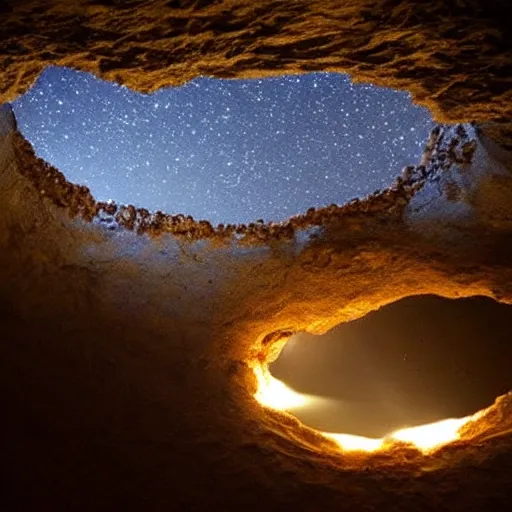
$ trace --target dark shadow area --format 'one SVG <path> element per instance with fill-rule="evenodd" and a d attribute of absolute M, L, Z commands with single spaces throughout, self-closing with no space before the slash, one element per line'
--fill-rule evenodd
<path fill-rule="evenodd" d="M 512 307 L 482 297 L 454 300 L 431 296 L 418 296 L 404 299 L 367 315 L 359 320 L 338 326 L 322 336 L 299 334 L 289 341 L 278 360 L 270 366 L 273 375 L 298 391 L 323 397 L 307 407 L 292 412 L 304 423 L 320 430 L 375 437 L 381 437 L 399 428 L 433 422 L 450 417 L 463 417 L 491 405 L 496 397 L 512 389 L 510 326 L 512 318 Z"/>

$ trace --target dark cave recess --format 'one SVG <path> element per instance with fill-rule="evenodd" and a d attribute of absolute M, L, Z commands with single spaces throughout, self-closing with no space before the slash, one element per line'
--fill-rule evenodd
<path fill-rule="evenodd" d="M 467 416 L 491 405 L 497 397 L 512 390 L 510 327 L 512 307 L 483 297 L 453 300 L 429 295 L 406 298 L 373 312 L 358 320 L 337 326 L 321 337 L 300 333 L 289 340 L 279 358 L 270 367 L 272 374 L 299 392 L 319 396 L 323 399 L 291 412 L 307 425 L 323 431 L 340 432 L 371 437 L 382 437 L 399 428 L 435 422 L 443 419 Z"/>

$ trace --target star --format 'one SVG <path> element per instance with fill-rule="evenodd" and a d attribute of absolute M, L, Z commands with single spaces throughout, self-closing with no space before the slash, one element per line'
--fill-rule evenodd
<path fill-rule="evenodd" d="M 335 73 L 316 73 L 251 80 L 231 80 L 199 78 L 181 87 L 164 89 L 150 95 L 143 95 L 118 85 L 105 82 L 89 74 L 61 67 L 48 67 L 30 91 L 13 104 L 21 131 L 33 145 L 38 155 L 62 171 L 70 181 L 88 186 L 97 200 L 113 199 L 118 202 L 170 213 L 181 213 L 216 223 L 248 223 L 261 218 L 270 221 L 282 221 L 309 208 L 344 203 L 353 198 L 367 195 L 392 183 L 404 166 L 417 163 L 433 123 L 428 110 L 412 104 L 408 93 L 373 86 L 353 84 L 347 76 Z"/>

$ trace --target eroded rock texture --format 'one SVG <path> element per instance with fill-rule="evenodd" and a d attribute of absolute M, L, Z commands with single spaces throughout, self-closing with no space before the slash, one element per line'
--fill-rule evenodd
<path fill-rule="evenodd" d="M 347 206 L 307 214 L 304 226 L 291 226 L 289 237 L 255 237 L 253 232 L 213 234 L 199 242 L 177 233 L 138 232 L 123 223 L 105 223 L 86 212 L 97 207 L 92 198 L 83 204 L 79 190 L 68 205 L 58 199 L 69 192 L 69 186 L 31 153 L 29 144 L 16 132 L 13 114 L 6 106 L 0 112 L 0 265 L 2 276 L 0 283 L 0 391 L 4 413 L 1 469 L 8 486 L 0 498 L 5 510 L 162 510 L 317 509 L 364 510 L 480 510 L 505 506 L 510 498 L 510 396 L 501 397 L 479 421 L 467 427 L 463 440 L 426 457 L 404 445 L 379 455 L 342 454 L 331 442 L 298 423 L 293 417 L 260 407 L 252 397 L 256 387 L 253 366 L 276 356 L 289 334 L 302 329 L 317 333 L 407 295 L 432 292 L 449 297 L 487 295 L 512 304 L 512 217 L 510 155 L 466 125 L 435 130 L 420 165 L 405 169 L 389 196 L 385 193 Z M 49 195 L 31 168 L 49 173 L 56 188 Z"/>
<path fill-rule="evenodd" d="M 91 72 L 108 80 L 116 81 L 142 92 L 151 92 L 165 86 L 181 84 L 200 75 L 236 78 L 316 71 L 346 71 L 359 80 L 410 91 L 416 101 L 427 106 L 439 122 L 478 121 L 497 140 L 507 144 L 512 134 L 510 21 L 508 0 L 440 0 L 425 2 L 413 0 L 257 0 L 149 0 L 113 1 L 7 0 L 3 5 L 0 21 L 0 66 L 3 71 L 0 81 L 0 104 L 26 91 L 47 65 L 64 65 Z"/>
<path fill-rule="evenodd" d="M 315 70 L 348 70 L 360 79 L 408 89 L 441 119 L 479 122 L 438 128 L 428 142 L 423 161 L 406 169 L 389 190 L 355 203 L 310 211 L 284 224 L 216 228 L 181 216 L 155 215 L 126 206 L 98 204 L 86 189 L 69 184 L 59 171 L 37 159 L 18 131 L 10 108 L 0 107 L 0 366 L 2 510 L 500 510 L 509 509 L 512 472 L 511 398 L 504 395 L 464 432 L 463 439 L 426 457 L 403 445 L 378 455 L 343 454 L 329 441 L 285 414 L 260 407 L 253 398 L 256 384 L 252 367 L 276 356 L 289 334 L 302 329 L 317 333 L 407 295 L 432 292 L 449 297 L 484 295 L 512 304 L 512 163 L 505 136 L 510 113 L 510 60 L 505 1 L 397 2 L 259 1 L 82 2 L 78 5 L 58 0 L 1 3 L 0 24 L 1 102 L 23 92 L 47 64 L 71 65 L 146 92 L 203 74 L 237 77 Z"/>

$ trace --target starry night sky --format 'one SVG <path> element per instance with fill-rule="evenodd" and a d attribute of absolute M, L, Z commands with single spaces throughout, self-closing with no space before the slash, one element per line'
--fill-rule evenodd
<path fill-rule="evenodd" d="M 87 185 L 97 200 L 108 200 L 171 213 L 182 213 L 214 222 L 249 222 L 259 219 L 279 221 L 313 206 L 319 207 L 333 203 L 342 204 L 354 197 L 361 197 L 389 185 L 405 165 L 417 163 L 433 124 L 429 112 L 412 104 L 407 93 L 352 83 L 345 75 L 323 73 L 252 80 L 197 79 L 179 88 L 165 89 L 151 95 L 142 95 L 117 85 L 99 80 L 92 75 L 65 68 L 51 67 L 46 70 L 32 89 L 13 104 L 20 128 L 40 156 L 61 170 L 70 181 Z"/>

